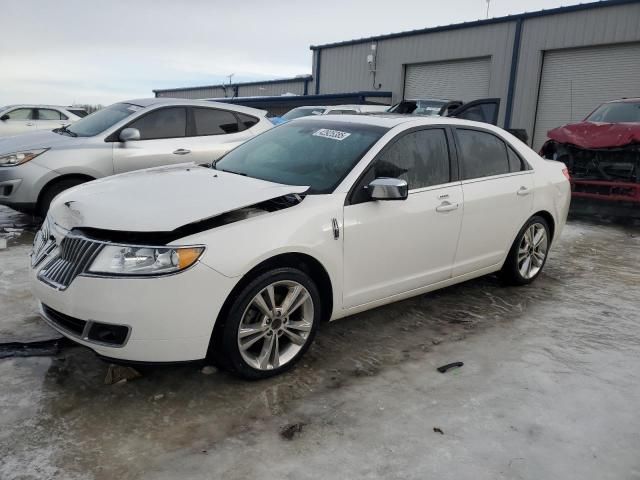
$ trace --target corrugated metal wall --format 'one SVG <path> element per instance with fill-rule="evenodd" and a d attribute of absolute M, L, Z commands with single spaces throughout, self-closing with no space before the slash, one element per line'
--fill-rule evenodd
<path fill-rule="evenodd" d="M 533 133 L 543 53 L 546 50 L 640 41 L 640 2 L 608 6 L 604 3 L 585 10 L 564 12 L 524 19 L 513 102 L 511 128 L 525 128 L 531 138 Z M 404 72 L 408 64 L 466 59 L 485 56 L 491 57 L 489 96 L 502 98 L 499 125 L 503 124 L 507 98 L 516 22 L 514 18 L 499 23 L 377 40 L 377 69 L 376 88 L 380 83 L 382 90 L 392 91 L 394 103 L 403 98 Z M 375 88 L 366 58 L 371 52 L 371 41 L 362 43 L 334 46 L 320 47 L 321 65 L 319 76 L 315 70 L 318 51 L 314 51 L 314 78 L 320 82 L 320 93 L 348 92 Z"/>
<path fill-rule="evenodd" d="M 305 88 L 305 79 L 302 78 L 284 82 L 270 82 L 260 83 L 238 84 L 238 96 L 276 96 L 288 93 L 292 93 L 298 95 L 303 95 Z M 230 97 L 234 94 L 231 87 L 226 87 L 227 93 L 225 96 L 225 89 L 221 86 L 213 86 L 209 87 L 186 87 L 182 89 L 160 90 L 156 90 L 156 97 L 182 98 L 193 99 L 215 98 Z M 309 81 L 309 94 L 313 86 L 313 81 Z"/>
<path fill-rule="evenodd" d="M 489 96 L 502 96 L 507 89 L 510 63 L 515 27 L 515 22 L 503 23 L 382 40 L 377 42 L 377 64 L 376 87 L 381 83 L 381 89 L 393 92 L 393 102 L 402 100 L 404 83 L 404 67 L 409 64 L 487 57 L 491 58 Z M 367 55 L 371 53 L 371 42 L 358 44 L 322 49 L 320 76 L 320 93 L 346 92 L 374 89 L 373 80 L 367 61 Z M 504 102 L 501 107 L 500 122 L 504 116 Z"/>
<path fill-rule="evenodd" d="M 512 122 L 513 127 L 526 129 L 531 137 L 533 133 L 539 84 L 542 64 L 543 52 L 550 50 L 627 42 L 640 41 L 640 4 L 628 4 L 528 19 L 524 22 L 522 36 L 521 51 L 518 65 Z"/>

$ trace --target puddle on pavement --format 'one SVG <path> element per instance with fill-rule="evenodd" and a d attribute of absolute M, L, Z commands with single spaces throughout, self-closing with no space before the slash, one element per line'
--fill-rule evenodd
<path fill-rule="evenodd" d="M 0 463 L 0 476 L 15 467 L 34 475 L 53 476 L 63 468 L 66 475 L 88 473 L 99 478 L 137 477 L 157 456 L 183 448 L 194 452 L 215 450 L 217 443 L 234 435 L 261 429 L 272 416 L 285 415 L 302 401 L 312 402 L 318 393 L 343 388 L 411 360 L 425 361 L 425 368 L 435 368 L 429 362 L 430 352 L 447 342 L 460 341 L 484 329 L 519 322 L 524 315 L 531 322 L 543 307 L 556 306 L 558 316 L 590 316 L 590 320 L 552 334 L 578 337 L 577 348 L 597 348 L 599 343 L 610 341 L 601 325 L 594 327 L 603 316 L 614 315 L 623 329 L 632 312 L 617 310 L 610 305 L 611 295 L 638 299 L 639 230 L 575 222 L 567 227 L 541 278 L 532 285 L 519 288 L 503 287 L 495 277 L 485 277 L 321 326 L 316 341 L 296 369 L 286 375 L 260 382 L 245 382 L 222 372 L 205 376 L 197 366 L 142 368 L 143 377 L 120 385 L 103 385 L 108 366 L 87 349 L 73 346 L 50 358 L 15 358 L 0 360 L 0 378 L 4 379 L 0 399 L 0 449 L 7 463 Z M 0 266 L 13 272 L 0 285 L 0 302 L 19 300 L 10 314 L 20 318 L 11 328 L 29 324 L 34 309 L 22 286 L 11 288 L 21 268 L 29 234 L 8 249 L 14 256 L 0 254 Z M 7 329 L 0 326 L 0 335 L 7 335 Z"/>

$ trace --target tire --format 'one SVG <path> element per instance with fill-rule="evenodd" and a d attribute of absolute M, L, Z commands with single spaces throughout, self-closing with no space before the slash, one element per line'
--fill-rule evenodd
<path fill-rule="evenodd" d="M 294 268 L 285 267 L 276 269 L 260 274 L 240 291 L 230 307 L 221 331 L 222 337 L 221 342 L 214 342 L 222 349 L 223 363 L 233 373 L 245 379 L 256 380 L 271 377 L 287 371 L 295 365 L 308 349 L 313 341 L 322 316 L 322 307 L 318 288 L 314 282 L 306 273 Z M 272 306 L 271 297 L 276 301 Z"/>
<path fill-rule="evenodd" d="M 536 215 L 531 217 L 518 233 L 511 248 L 501 271 L 501 275 L 505 282 L 511 285 L 525 285 L 530 283 L 536 279 L 542 270 L 546 262 L 551 242 L 550 229 L 548 223 L 543 217 Z M 531 243 L 532 235 L 535 236 L 537 244 Z M 543 237 L 537 238 L 542 233 Z"/>
<path fill-rule="evenodd" d="M 90 180 L 86 180 L 75 178 L 70 178 L 61 180 L 47 187 L 42 194 L 38 203 L 36 212 L 39 217 L 45 218 L 51 203 L 56 196 L 66 190 L 75 186 L 85 183 Z"/>

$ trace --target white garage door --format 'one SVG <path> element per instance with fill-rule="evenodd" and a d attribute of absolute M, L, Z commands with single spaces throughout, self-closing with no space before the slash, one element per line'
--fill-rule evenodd
<path fill-rule="evenodd" d="M 490 57 L 465 60 L 406 65 L 406 69 L 404 99 L 431 98 L 468 101 L 488 97 L 490 77 Z"/>
<path fill-rule="evenodd" d="M 596 106 L 605 101 L 628 97 L 640 97 L 640 44 L 633 44 L 617 45 L 546 52 L 544 56 L 533 144 L 534 149 L 538 150 L 544 142 L 548 131 L 564 124 L 583 120 Z"/>

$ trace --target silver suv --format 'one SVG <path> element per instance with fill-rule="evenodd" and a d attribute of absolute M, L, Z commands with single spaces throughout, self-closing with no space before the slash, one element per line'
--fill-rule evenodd
<path fill-rule="evenodd" d="M 203 165 L 211 163 L 236 146 L 273 126 L 266 116 L 266 112 L 246 107 L 206 101 L 154 98 L 128 101 L 114 104 L 90 115 L 69 126 L 0 139 L 0 203 L 20 211 L 45 214 L 52 199 L 63 190 L 82 183 L 110 175 L 141 169 L 179 163 L 192 162 Z"/>

